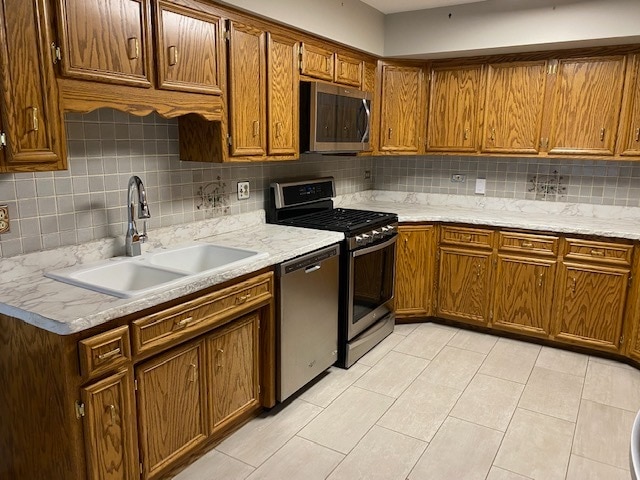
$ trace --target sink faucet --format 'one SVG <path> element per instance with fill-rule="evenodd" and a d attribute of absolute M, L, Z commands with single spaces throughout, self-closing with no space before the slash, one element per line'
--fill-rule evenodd
<path fill-rule="evenodd" d="M 134 217 L 134 199 L 133 194 L 134 186 L 138 194 L 138 219 L 145 219 L 150 218 L 150 213 L 146 198 L 146 192 L 143 184 L 140 178 L 134 175 L 129 180 L 127 190 L 127 201 L 128 223 L 125 246 L 127 256 L 137 256 L 141 254 L 141 244 L 147 240 L 147 236 L 146 219 L 143 223 L 143 233 L 139 235 Z"/>

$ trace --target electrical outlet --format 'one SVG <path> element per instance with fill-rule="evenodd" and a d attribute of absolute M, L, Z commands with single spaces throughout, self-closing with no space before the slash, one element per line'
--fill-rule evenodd
<path fill-rule="evenodd" d="M 248 181 L 244 181 L 242 182 L 238 182 L 237 185 L 237 196 L 238 200 L 249 199 L 250 197 L 250 185 Z"/>
<path fill-rule="evenodd" d="M 451 182 L 454 183 L 464 183 L 466 179 L 466 174 L 452 174 L 451 177 Z"/>
<path fill-rule="evenodd" d="M 8 207 L 7 205 L 0 205 L 0 234 L 5 233 L 10 231 L 10 227 Z"/>
<path fill-rule="evenodd" d="M 369 170 L 365 170 L 364 175 L 364 179 L 370 179 L 371 177 L 371 171 Z"/>

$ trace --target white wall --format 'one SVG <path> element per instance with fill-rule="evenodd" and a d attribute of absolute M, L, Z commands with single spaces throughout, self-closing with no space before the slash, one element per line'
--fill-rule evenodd
<path fill-rule="evenodd" d="M 404 57 L 429 58 L 463 56 L 488 53 L 541 50 L 558 47 L 605 45 L 640 42 L 640 0 L 489 0 L 485 2 L 387 15 L 385 19 L 385 57 Z"/>
<path fill-rule="evenodd" d="M 384 14 L 358 0 L 225 0 L 224 3 L 243 9 L 336 41 L 379 56 L 384 54 Z"/>

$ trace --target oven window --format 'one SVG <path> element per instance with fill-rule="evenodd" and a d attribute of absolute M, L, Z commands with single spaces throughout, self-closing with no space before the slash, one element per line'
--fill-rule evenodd
<path fill-rule="evenodd" d="M 354 258 L 353 270 L 353 313 L 352 324 L 355 324 L 381 305 L 392 299 L 393 295 L 395 255 L 395 243 L 386 247 Z"/>

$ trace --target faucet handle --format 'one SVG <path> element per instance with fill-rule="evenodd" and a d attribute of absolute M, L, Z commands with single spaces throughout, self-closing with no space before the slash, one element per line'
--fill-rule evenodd
<path fill-rule="evenodd" d="M 144 243 L 146 242 L 148 238 L 147 231 L 147 223 L 145 219 L 143 222 L 143 233 L 138 236 L 140 243 Z"/>

